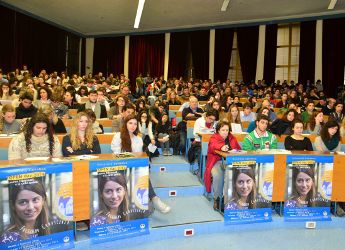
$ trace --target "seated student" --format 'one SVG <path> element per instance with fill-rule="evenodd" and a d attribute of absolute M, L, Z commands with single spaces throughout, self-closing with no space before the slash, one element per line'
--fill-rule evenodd
<path fill-rule="evenodd" d="M 84 111 L 86 109 L 92 109 L 95 113 L 97 119 L 103 118 L 107 118 L 107 112 L 105 106 L 100 104 L 101 103 L 97 102 L 98 96 L 98 94 L 96 90 L 93 90 L 89 91 L 89 96 L 88 94 L 89 100 L 85 103 L 80 105 L 78 109 L 78 112 Z"/>
<path fill-rule="evenodd" d="M 135 114 L 135 106 L 129 103 L 122 109 L 122 111 L 121 116 L 117 116 L 114 120 L 113 118 L 112 127 L 112 131 L 115 132 L 120 132 L 124 120 L 128 115 Z"/>
<path fill-rule="evenodd" d="M 44 104 L 50 104 L 51 102 L 51 100 L 50 100 L 52 92 L 51 91 L 48 87 L 44 86 L 45 87 L 41 87 L 38 91 L 38 94 L 37 99 L 34 103 L 35 107 L 39 108 Z"/>
<path fill-rule="evenodd" d="M 206 190 L 207 193 L 211 193 L 211 185 L 213 190 L 214 198 L 214 209 L 219 209 L 219 201 L 223 196 L 223 190 L 222 190 L 224 178 L 224 171 L 222 168 L 221 156 L 214 151 L 219 150 L 225 152 L 229 152 L 232 150 L 241 150 L 241 148 L 235 137 L 230 133 L 230 127 L 229 123 L 224 121 L 220 121 L 216 127 L 216 134 L 212 135 L 209 141 L 206 165 L 206 169 L 204 179 Z M 212 177 L 213 181 L 210 181 Z"/>
<path fill-rule="evenodd" d="M 302 115 L 302 121 L 305 123 L 307 123 L 312 115 L 314 111 L 315 107 L 314 101 L 310 100 L 307 102 L 306 111 L 302 112 L 301 117 Z"/>
<path fill-rule="evenodd" d="M 235 96 L 233 100 L 233 105 L 236 105 L 238 107 L 242 107 L 243 106 L 241 102 L 240 103 L 240 99 L 239 96 Z"/>
<path fill-rule="evenodd" d="M 330 120 L 332 121 L 327 121 L 321 130 L 320 135 L 315 138 L 315 143 L 314 143 L 316 151 L 325 152 L 333 152 L 340 151 L 341 147 L 339 125 L 336 121 Z"/>
<path fill-rule="evenodd" d="M 240 112 L 239 107 L 235 104 L 233 104 L 229 109 L 228 115 L 227 119 L 230 124 L 232 133 L 241 133 L 242 131 L 242 127 L 240 117 Z"/>
<path fill-rule="evenodd" d="M 252 111 L 253 108 L 251 103 L 247 102 L 248 103 L 244 103 L 243 107 L 243 111 L 240 111 L 240 118 L 241 122 L 250 122 L 255 121 L 256 117 L 256 114 L 253 112 Z"/>
<path fill-rule="evenodd" d="M 69 134 L 63 137 L 62 146 L 62 150 L 63 156 L 77 155 L 90 154 L 100 154 L 101 150 L 99 142 L 97 136 L 94 135 L 92 127 L 92 121 L 85 112 L 81 112 L 76 115 L 77 116 L 73 119 L 71 129 Z"/>
<path fill-rule="evenodd" d="M 90 109 L 85 109 L 83 112 L 88 116 L 92 123 L 92 129 L 94 134 L 104 134 L 104 130 L 103 125 L 99 124 L 100 123 L 96 120 L 96 116 L 94 112 Z"/>
<path fill-rule="evenodd" d="M 63 122 L 54 112 L 54 111 L 51 105 L 47 104 L 42 104 L 38 111 L 39 112 L 44 114 L 47 115 L 52 126 L 54 133 L 59 134 L 67 133 L 67 131 Z"/>
<path fill-rule="evenodd" d="M 138 115 L 138 126 L 139 132 L 142 136 L 144 147 L 147 148 L 150 143 L 154 145 L 156 143 L 152 128 L 152 123 L 148 114 L 148 111 L 144 110 L 141 110 Z"/>
<path fill-rule="evenodd" d="M 2 113 L 0 119 L 0 130 L 1 134 L 10 134 L 17 133 L 20 131 L 21 127 L 21 122 L 15 119 L 15 109 L 11 104 L 7 104 L 2 107 Z"/>
<path fill-rule="evenodd" d="M 169 121 L 169 118 L 167 113 L 163 113 L 156 127 L 155 133 L 156 131 L 157 140 L 159 141 L 161 149 L 162 149 L 162 154 L 165 156 L 171 156 L 170 147 L 169 140 L 170 142 L 169 135 L 169 134 L 171 130 L 171 125 Z"/>
<path fill-rule="evenodd" d="M 155 128 L 158 124 L 160 119 L 161 119 L 162 113 L 164 112 L 165 106 L 164 108 L 164 103 L 159 101 L 160 100 L 156 100 L 154 103 L 154 106 L 150 108 L 149 112 L 153 127 L 153 130 L 155 130 Z"/>
<path fill-rule="evenodd" d="M 328 100 L 328 104 L 326 106 L 322 107 L 322 111 L 324 115 L 330 115 L 333 111 L 334 113 L 334 105 L 336 104 L 336 100 L 333 98 L 329 98 Z"/>
<path fill-rule="evenodd" d="M 175 91 L 171 91 L 168 96 L 167 99 L 167 104 L 170 105 L 181 105 L 181 102 L 179 100 L 177 95 Z"/>
<path fill-rule="evenodd" d="M 186 122 L 189 120 L 193 120 L 194 121 L 201 117 L 204 112 L 201 108 L 198 107 L 198 101 L 196 97 L 192 96 L 189 99 L 189 107 L 184 108 L 182 112 L 182 121 L 178 124 L 178 128 L 180 131 L 180 150 L 183 154 L 185 152 L 187 136 L 187 126 Z"/>
<path fill-rule="evenodd" d="M 272 133 L 280 136 L 284 134 L 285 135 L 291 134 L 291 125 L 297 115 L 297 113 L 296 111 L 292 109 L 293 110 L 289 110 L 283 115 L 282 119 L 276 119 L 269 127 L 269 129 Z"/>
<path fill-rule="evenodd" d="M 64 102 L 68 109 L 78 109 L 79 105 L 78 101 L 77 103 L 76 94 L 74 88 L 70 86 L 66 91 L 64 95 Z"/>
<path fill-rule="evenodd" d="M 194 124 L 193 134 L 195 139 L 193 140 L 196 142 L 201 142 L 200 133 L 213 133 L 215 132 L 216 122 L 218 119 L 218 114 L 217 110 L 213 109 L 210 109 L 201 117 L 196 120 Z"/>
<path fill-rule="evenodd" d="M 257 110 L 257 113 L 262 112 L 260 111 L 264 108 L 268 108 L 269 110 L 269 116 L 268 114 L 270 121 L 274 121 L 277 117 L 276 113 L 274 111 L 271 107 L 271 104 L 269 99 L 264 99 L 262 102 L 261 106 L 262 107 Z"/>
<path fill-rule="evenodd" d="M 300 150 L 313 151 L 313 147 L 311 142 L 309 138 L 302 135 L 303 131 L 303 123 L 301 120 L 295 119 L 292 123 L 292 128 L 293 134 L 286 137 L 284 143 L 285 149 L 288 150 Z"/>
<path fill-rule="evenodd" d="M 254 150 L 273 149 L 277 149 L 277 139 L 275 135 L 268 131 L 267 132 L 268 123 L 269 125 L 269 120 L 268 116 L 264 115 L 261 115 L 257 117 L 256 122 L 256 126 L 255 130 L 249 133 L 245 138 L 242 145 L 243 150 L 251 151 Z"/>
<path fill-rule="evenodd" d="M 227 95 L 223 97 L 222 103 L 222 107 L 223 107 L 225 112 L 229 112 L 230 107 L 233 103 L 233 99 L 231 95 Z"/>
<path fill-rule="evenodd" d="M 22 133 L 21 133 L 10 142 L 8 154 L 8 159 L 11 160 L 24 159 L 30 157 L 61 157 L 61 146 L 59 141 L 57 137 L 53 133 L 51 128 L 51 124 L 46 114 L 38 113 L 29 120 Z"/>
<path fill-rule="evenodd" d="M 64 119 L 68 119 L 70 118 L 69 113 L 68 115 L 69 110 L 67 106 L 63 104 L 63 97 L 57 92 L 53 92 L 50 99 L 51 101 L 51 105 L 55 114 L 56 114 L 58 118 Z"/>
<path fill-rule="evenodd" d="M 323 112 L 321 111 L 314 111 L 312 116 L 310 118 L 306 125 L 306 133 L 310 134 L 319 135 L 320 135 L 320 133 L 321 129 L 324 124 Z"/>
<path fill-rule="evenodd" d="M 37 109 L 33 104 L 33 96 L 30 92 L 26 91 L 19 96 L 20 105 L 16 108 L 16 119 L 30 118 L 31 117 L 35 115 L 37 111 Z"/>
<path fill-rule="evenodd" d="M 338 101 L 335 105 L 335 111 L 330 114 L 329 120 L 334 120 L 340 124 L 341 124 L 344 118 L 343 109 L 343 103 L 339 102 Z"/>
<path fill-rule="evenodd" d="M 248 133 L 252 132 L 254 130 L 256 126 L 256 118 L 255 120 L 249 123 L 247 130 Z M 257 117 L 260 115 L 264 115 L 268 116 L 269 114 L 269 108 L 263 108 L 259 111 L 261 112 L 258 112 Z"/>
<path fill-rule="evenodd" d="M 201 87 L 198 95 L 197 96 L 198 101 L 207 101 L 209 97 L 207 93 L 207 89 L 205 87 Z"/>
<path fill-rule="evenodd" d="M 120 118 L 121 116 L 121 114 L 126 105 L 130 102 L 129 101 L 127 98 L 120 94 L 115 97 L 114 106 L 112 106 L 108 112 L 108 117 L 109 119 L 113 119 Z"/>
<path fill-rule="evenodd" d="M 281 96 L 281 100 L 277 103 L 275 107 L 278 108 L 288 108 L 288 97 L 287 93 L 283 93 Z"/>
<path fill-rule="evenodd" d="M 134 114 L 132 115 L 128 115 L 125 119 L 121 128 L 121 132 L 117 132 L 114 136 L 112 141 L 111 146 L 112 151 L 116 154 L 123 152 L 128 152 L 139 153 L 143 152 L 143 143 L 142 139 L 138 134 L 138 121 Z M 151 184 L 151 182 L 149 179 L 149 197 L 152 201 L 154 207 L 162 213 L 166 213 L 170 212 L 171 208 L 162 201 L 156 194 Z"/>

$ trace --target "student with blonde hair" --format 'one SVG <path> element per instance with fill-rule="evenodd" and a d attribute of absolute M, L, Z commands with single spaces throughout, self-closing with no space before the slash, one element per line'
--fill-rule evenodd
<path fill-rule="evenodd" d="M 94 135 L 92 126 L 92 122 L 88 115 L 84 112 L 79 112 L 73 120 L 71 129 L 69 134 L 63 137 L 62 146 L 62 150 L 63 156 L 77 155 L 90 154 L 100 154 L 101 150 L 99 142 L 97 136 Z"/>

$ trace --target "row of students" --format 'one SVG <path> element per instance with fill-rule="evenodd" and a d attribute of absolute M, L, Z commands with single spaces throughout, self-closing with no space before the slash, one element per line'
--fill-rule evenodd
<path fill-rule="evenodd" d="M 223 188 L 224 172 L 222 165 L 221 158 L 217 151 L 230 152 L 238 150 L 242 150 L 235 137 L 230 133 L 230 124 L 226 122 L 222 121 L 217 124 L 215 134 L 211 136 L 209 141 L 205 174 L 204 179 L 207 194 L 213 191 L 214 197 L 214 208 L 219 210 L 219 199 L 221 199 L 223 195 L 222 186 Z M 242 144 L 242 149 L 249 151 L 277 149 L 277 139 L 274 134 L 268 131 L 267 130 L 269 119 L 267 115 L 260 115 L 256 120 L 256 128 L 246 136 Z M 334 152 L 340 150 L 340 139 L 339 126 L 337 122 L 333 120 L 330 120 L 324 125 L 321 130 L 320 136 L 316 137 L 314 145 L 316 150 L 322 152 Z M 301 150 L 312 151 L 313 149 L 310 139 L 302 135 L 303 129 L 303 124 L 301 120 L 294 120 L 292 124 L 292 129 L 293 133 L 285 139 L 285 148 L 289 150 Z"/>

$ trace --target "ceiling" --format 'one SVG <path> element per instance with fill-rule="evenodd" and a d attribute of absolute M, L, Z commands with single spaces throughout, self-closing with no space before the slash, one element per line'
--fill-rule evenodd
<path fill-rule="evenodd" d="M 198 28 L 214 26 L 227 26 L 243 24 L 299 19 L 303 18 L 336 15 L 345 15 L 345 0 L 338 0 L 334 10 L 327 10 L 330 0 L 230 0 L 228 8 L 226 12 L 220 12 L 223 0 L 146 0 L 140 24 L 139 29 L 133 29 L 138 0 L 45 0 L 3 0 L 2 2 L 7 6 L 14 8 L 44 20 L 85 36 L 113 35 L 174 30 Z"/>

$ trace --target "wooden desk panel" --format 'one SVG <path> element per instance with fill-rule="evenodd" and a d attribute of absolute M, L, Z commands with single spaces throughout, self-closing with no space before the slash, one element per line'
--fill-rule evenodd
<path fill-rule="evenodd" d="M 77 161 L 73 163 L 73 203 L 74 219 L 75 221 L 86 220 L 90 219 L 90 184 L 89 165 L 88 161 Z"/>
<path fill-rule="evenodd" d="M 345 201 L 345 156 L 343 155 L 334 155 L 334 166 L 333 171 L 332 192 L 332 201 Z"/>

